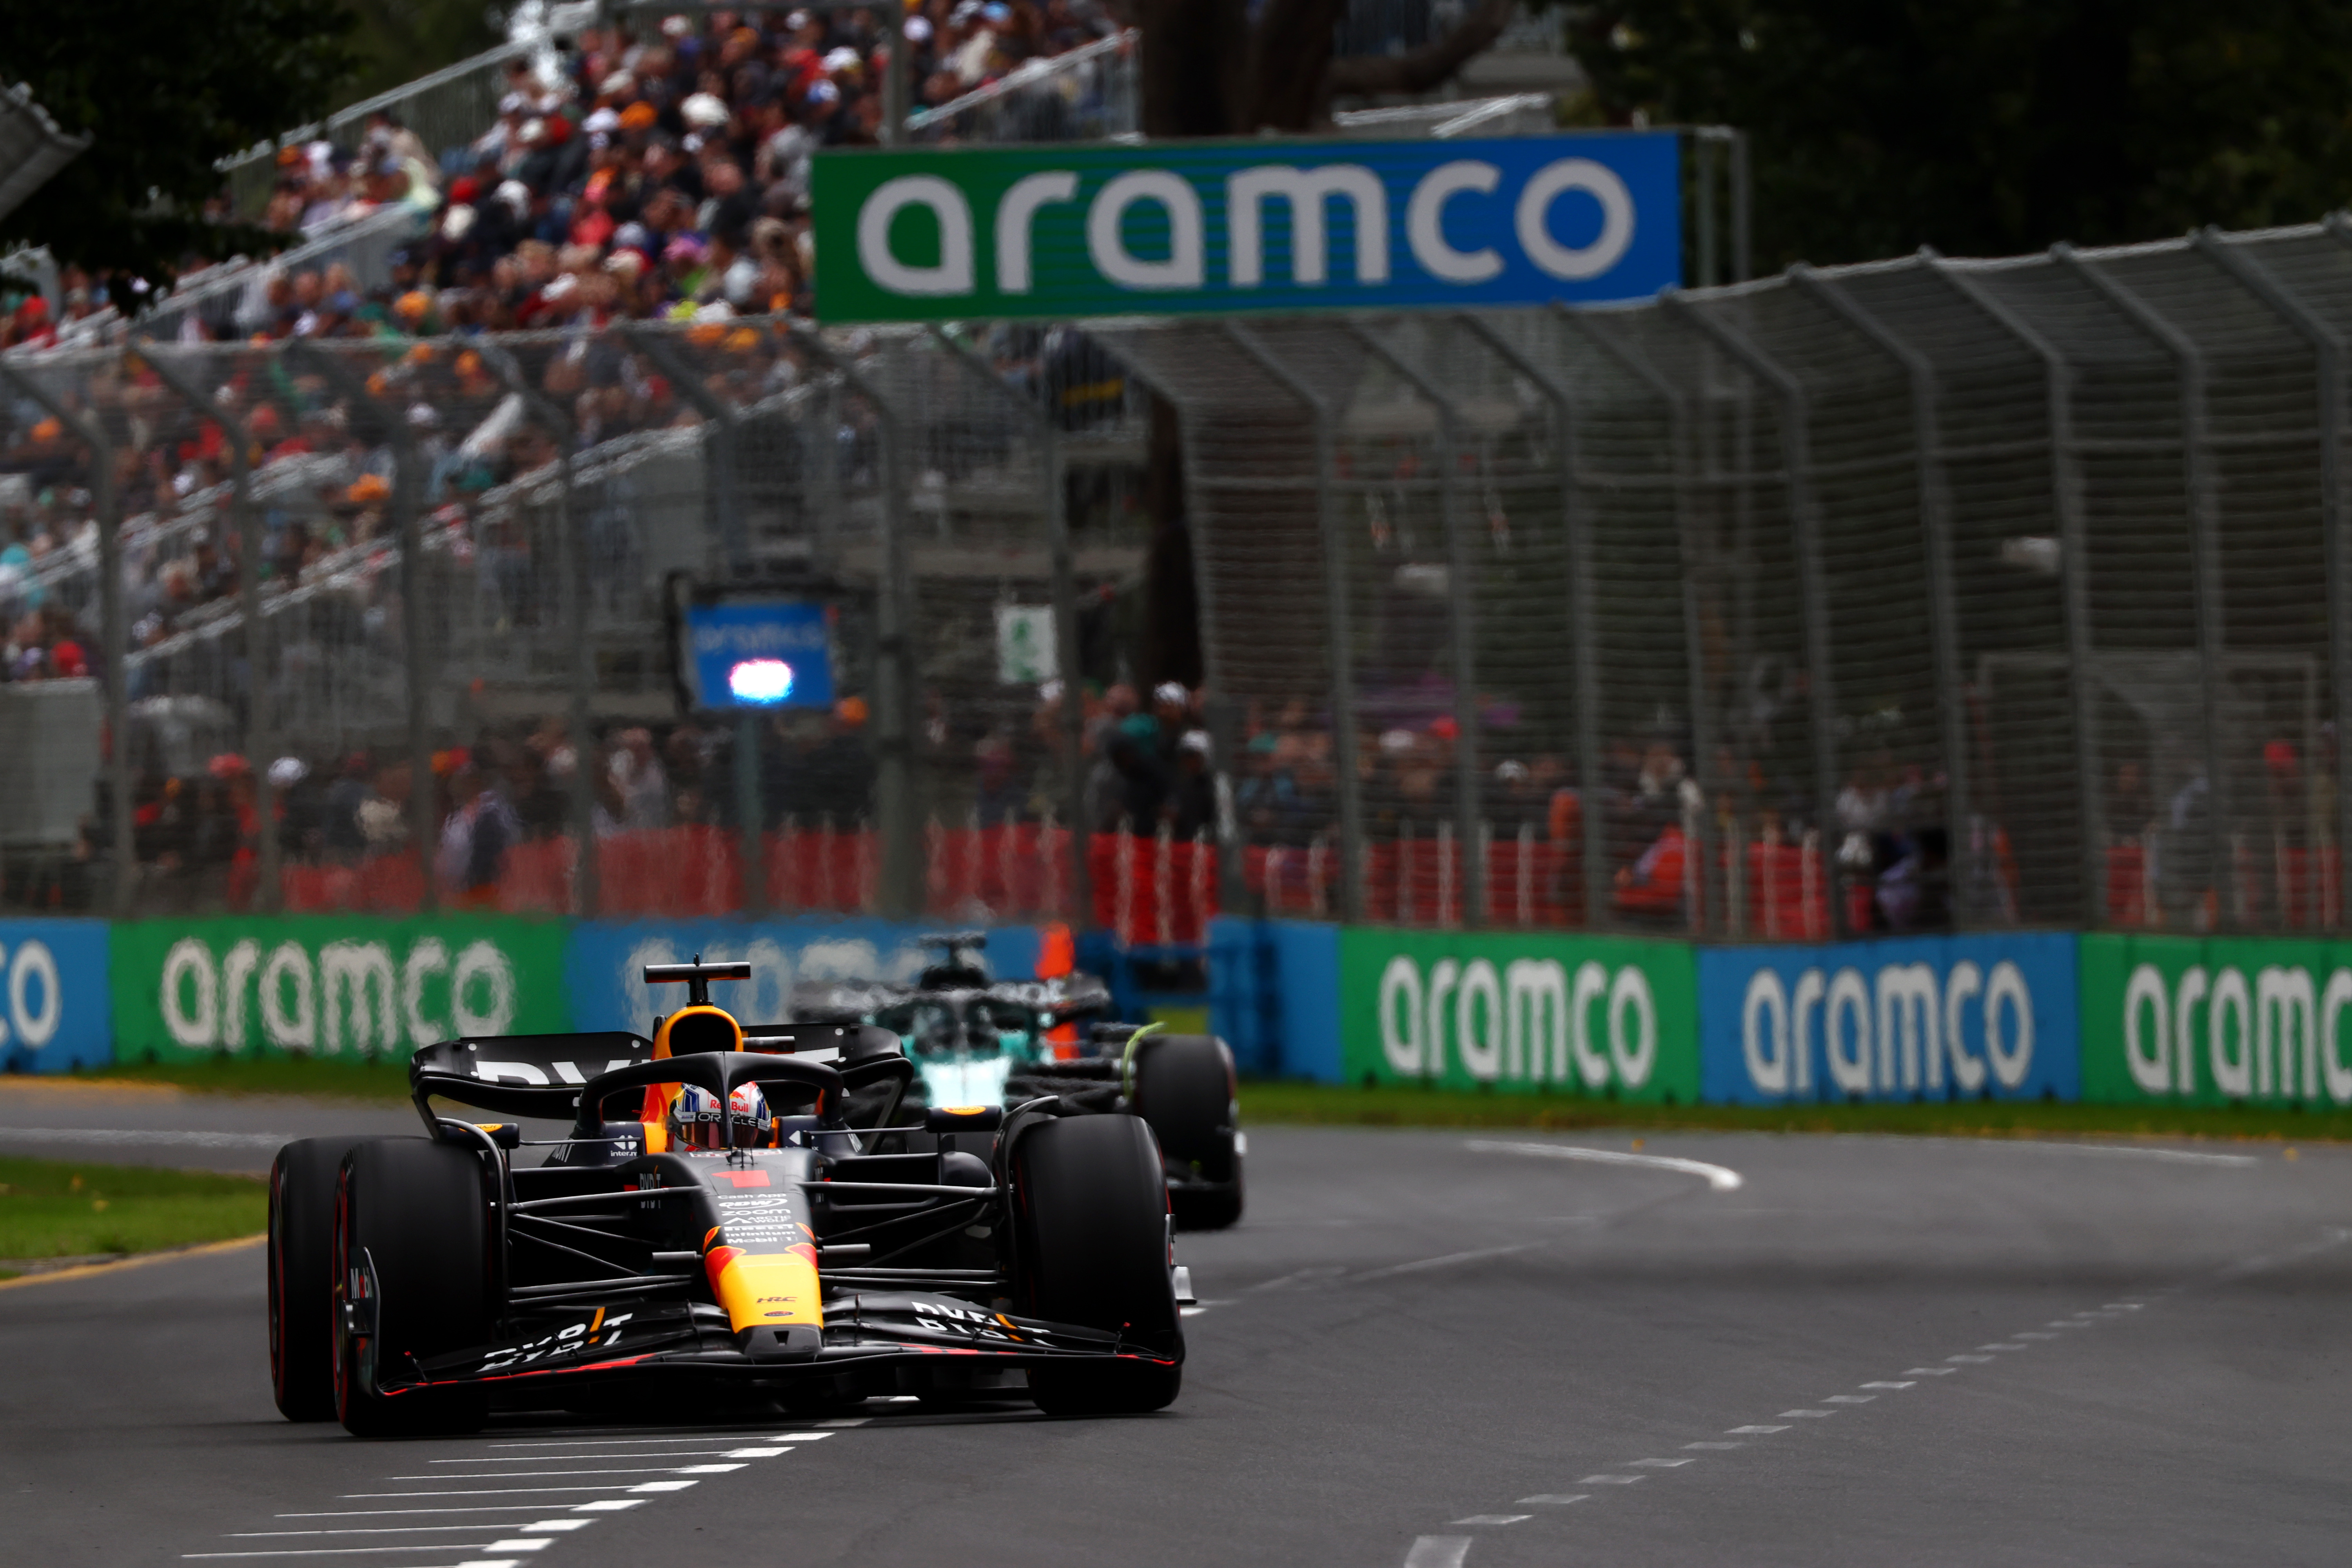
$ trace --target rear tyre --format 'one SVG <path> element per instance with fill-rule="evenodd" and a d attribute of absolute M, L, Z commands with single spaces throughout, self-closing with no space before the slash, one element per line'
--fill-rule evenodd
<path fill-rule="evenodd" d="M 1205 1036 L 1162 1037 L 1145 1044 L 1135 1073 L 1138 1110 L 1151 1126 L 1171 1174 L 1214 1184 L 1222 1190 L 1200 1191 L 1171 1186 L 1170 1205 L 1180 1230 L 1224 1228 L 1238 1221 L 1243 1206 L 1242 1165 L 1235 1141 L 1239 1115 L 1231 1055 L 1220 1040 Z"/>
<path fill-rule="evenodd" d="M 412 1362 L 487 1342 L 491 1331 L 488 1274 L 489 1221 L 482 1156 L 467 1149 L 424 1140 L 390 1139 L 356 1144 L 343 1162 L 336 1189 L 333 1327 L 336 1414 L 345 1427 L 358 1436 L 379 1437 L 467 1431 L 479 1428 L 487 1410 L 480 1385 L 404 1389 L 417 1375 Z M 373 1275 L 374 1294 L 362 1301 L 352 1301 L 354 1268 Z M 374 1313 L 373 1332 L 345 1309 L 355 1304 Z"/>
<path fill-rule="evenodd" d="M 1032 1368 L 1027 1376 L 1034 1399 L 1050 1415 L 1135 1413 L 1160 1409 L 1173 1401 L 1180 1389 L 1183 1346 L 1170 1268 L 1166 1191 L 1159 1152 L 1146 1123 L 1127 1115 L 1100 1115 L 1051 1120 L 1026 1131 L 1014 1145 L 1013 1178 L 1018 1267 L 1016 1298 L 1023 1311 L 1041 1320 L 1119 1333 L 1125 1345 L 1171 1358 L 1168 1364 L 1124 1360 L 1076 1361 Z"/>
<path fill-rule="evenodd" d="M 278 1151 L 270 1174 L 268 1239 L 268 1301 L 270 1368 L 274 1399 L 285 1418 L 300 1423 L 335 1418 L 332 1258 L 336 1183 L 341 1163 L 358 1139 L 321 1138 L 289 1142 Z"/>

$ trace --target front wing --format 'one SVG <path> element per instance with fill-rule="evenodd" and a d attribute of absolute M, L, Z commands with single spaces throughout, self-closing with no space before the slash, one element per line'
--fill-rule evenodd
<path fill-rule="evenodd" d="M 1112 1332 L 1014 1317 L 955 1299 L 906 1292 L 844 1294 L 825 1303 L 823 1334 L 793 1340 L 752 1329 L 749 1347 L 730 1328 L 724 1310 L 704 1303 L 616 1301 L 551 1316 L 572 1320 L 526 1337 L 415 1361 L 387 1345 L 375 1359 L 377 1391 L 385 1396 L 461 1384 L 522 1387 L 533 1384 L 689 1375 L 790 1384 L 828 1384 L 865 1394 L 932 1386 L 995 1386 L 992 1375 L 1053 1363 L 1119 1360 L 1166 1365 L 1181 1361 L 1181 1342 L 1171 1354 L 1125 1343 Z"/>

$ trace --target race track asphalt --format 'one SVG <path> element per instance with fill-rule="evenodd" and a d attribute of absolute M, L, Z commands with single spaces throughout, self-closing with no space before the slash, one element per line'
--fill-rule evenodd
<path fill-rule="evenodd" d="M 961 1416 L 871 1405 L 862 1425 L 711 1425 L 688 1407 L 667 1427 L 505 1422 L 467 1439 L 376 1445 L 278 1419 L 267 1392 L 260 1250 L 215 1253 L 0 1290 L 0 1560 L 28 1564 L 541 1565 L 551 1568 L 679 1563 L 1039 1565 L 1264 1563 L 1491 1568 L 1515 1564 L 2337 1563 L 2352 1552 L 2352 1151 L 2251 1145 L 2129 1146 L 1837 1137 L 1652 1135 L 1638 1152 L 1719 1169 L 1595 1163 L 1528 1149 L 1634 1153 L 1633 1138 L 1259 1128 L 1252 1133 L 1250 1213 L 1233 1232 L 1181 1238 L 1200 1293 L 1182 1397 L 1156 1417 L 1047 1421 L 1024 1405 Z M 299 1131 L 299 1105 L 242 1104 Z M 235 1118 L 182 1100 L 185 1128 Z"/>

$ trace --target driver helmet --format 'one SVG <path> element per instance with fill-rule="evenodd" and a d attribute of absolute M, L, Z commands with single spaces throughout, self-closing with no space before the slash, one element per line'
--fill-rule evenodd
<path fill-rule="evenodd" d="M 757 1147 L 764 1143 L 772 1127 L 765 1100 L 756 1085 L 744 1083 L 734 1089 L 725 1108 L 712 1092 L 694 1085 L 683 1085 L 669 1111 L 669 1131 L 674 1147 L 712 1150 Z"/>

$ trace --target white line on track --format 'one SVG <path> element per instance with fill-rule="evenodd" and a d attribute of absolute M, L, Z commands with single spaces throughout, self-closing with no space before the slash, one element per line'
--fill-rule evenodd
<path fill-rule="evenodd" d="M 656 1453 L 580 1456 L 596 1460 L 641 1458 L 715 1457 L 734 1458 L 768 1458 L 789 1452 L 790 1448 L 780 1447 L 750 1447 L 688 1449 Z M 427 1461 L 436 1465 L 499 1464 L 528 1462 L 549 1462 L 562 1457 L 548 1455 L 519 1455 L 514 1457 L 451 1458 Z"/>
<path fill-rule="evenodd" d="M 551 1505 L 523 1502 L 501 1505 L 478 1505 L 450 1508 L 297 1512 L 281 1512 L 272 1517 L 283 1520 L 327 1518 L 378 1517 L 499 1512 L 526 1512 L 543 1509 Z M 598 1506 L 589 1505 L 571 1505 L 576 1508 Z"/>
<path fill-rule="evenodd" d="M 1904 1381 L 1881 1381 L 1864 1382 L 1858 1386 L 1865 1388 L 1894 1390 L 1906 1389 L 1915 1386 L 1915 1383 Z"/>
<path fill-rule="evenodd" d="M 1533 1516 L 1529 1515 L 1478 1514 L 1450 1521 L 1458 1526 L 1503 1526 L 1523 1521 Z"/>
<path fill-rule="evenodd" d="M 1348 1282 L 1352 1283 L 1428 1270 L 1476 1260 L 1522 1252 L 1547 1245 L 1541 1241 L 1464 1251 L 1378 1268 L 1348 1277 Z"/>
<path fill-rule="evenodd" d="M 1727 1429 L 1730 1435 L 1760 1435 L 1779 1433 L 1789 1429 L 1786 1426 L 1748 1425 Z"/>
<path fill-rule="evenodd" d="M 0 1141 L 80 1144 L 102 1144 L 132 1142 L 143 1144 L 215 1148 L 277 1148 L 292 1140 L 292 1134 L 264 1132 L 236 1132 L 198 1131 L 0 1127 Z"/>
<path fill-rule="evenodd" d="M 1683 1447 L 1687 1450 L 1725 1451 L 1733 1450 L 1745 1446 L 1738 1442 L 1712 1441 L 1697 1441 L 1684 1444 Z"/>
<path fill-rule="evenodd" d="M 1727 1167 L 1688 1159 L 1562 1144 L 1471 1140 L 1465 1146 L 1473 1152 L 1500 1153 L 1666 1170 L 1704 1178 L 1715 1192 L 1738 1191 L 1745 1184 L 1741 1174 Z"/>
<path fill-rule="evenodd" d="M 1474 1538 L 1463 1536 L 1423 1536 L 1416 1539 L 1405 1560 L 1404 1568 L 1462 1568 Z"/>
<path fill-rule="evenodd" d="M 2008 1141 L 2005 1147 L 2094 1155 L 2132 1157 L 2184 1163 L 2241 1168 L 2256 1166 L 2265 1163 L 2256 1156 L 2215 1153 L 2127 1144 L 2106 1144 L 2018 1139 Z"/>
<path fill-rule="evenodd" d="M 502 1540 L 494 1542 L 454 1542 L 405 1546 L 343 1547 L 302 1548 L 182 1553 L 183 1560 L 271 1558 L 299 1556 L 385 1554 L 406 1552 L 447 1552 L 455 1551 L 537 1551 L 553 1543 L 544 1539 L 525 1542 Z"/>
<path fill-rule="evenodd" d="M 1587 1500 L 1591 1494 L 1537 1494 L 1515 1500 L 1518 1506 L 1538 1505 L 1567 1505 Z"/>
<path fill-rule="evenodd" d="M 414 1498 L 454 1497 L 475 1497 L 499 1495 L 535 1495 L 604 1491 L 636 1492 L 640 1493 L 680 1489 L 696 1485 L 692 1480 L 628 1483 L 546 1488 L 507 1488 L 457 1491 L 421 1491 L 367 1494 L 340 1494 L 339 1500 L 363 1500 Z M 437 1481 L 450 1481 L 472 1479 L 444 1476 L 422 1478 Z M 486 1477 L 481 1479 L 513 1479 L 503 1477 Z"/>
<path fill-rule="evenodd" d="M 677 1475 L 726 1473 L 746 1468 L 741 1463 L 675 1467 L 640 1467 L 613 1469 L 583 1469 L 544 1472 L 512 1472 L 487 1474 L 478 1478 L 456 1476 L 452 1474 L 394 1475 L 383 1478 L 395 1480 L 446 1481 L 478 1479 L 548 1479 L 601 1475 Z"/>

